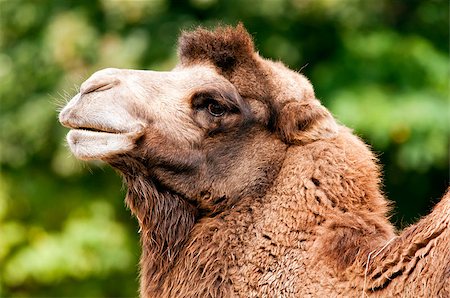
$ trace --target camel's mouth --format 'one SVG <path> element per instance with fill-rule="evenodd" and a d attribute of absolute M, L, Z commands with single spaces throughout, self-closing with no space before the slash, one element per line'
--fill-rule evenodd
<path fill-rule="evenodd" d="M 106 129 L 108 130 L 95 128 L 87 127 L 78 127 L 73 129 L 84 131 L 96 132 L 101 133 L 111 133 L 115 134 L 118 133 L 122 133 L 122 132 L 114 130 L 115 129 Z"/>
<path fill-rule="evenodd" d="M 117 134 L 126 133 L 128 132 L 122 129 L 113 128 L 112 126 L 103 126 L 92 124 L 94 125 L 87 124 L 79 125 L 73 124 L 69 122 L 62 124 L 72 130 L 75 130 L 83 132 L 83 131 L 88 132 L 102 133 Z"/>
<path fill-rule="evenodd" d="M 124 109 L 119 106 L 109 106 L 108 109 L 101 109 L 95 106 L 85 106 L 83 105 L 77 106 L 81 96 L 78 93 L 72 100 L 59 114 L 59 119 L 62 125 L 70 129 L 67 135 L 67 142 L 72 152 L 78 159 L 87 160 L 99 159 L 103 160 L 118 154 L 126 153 L 135 148 L 136 142 L 144 133 L 146 127 L 145 123 L 134 118 Z"/>

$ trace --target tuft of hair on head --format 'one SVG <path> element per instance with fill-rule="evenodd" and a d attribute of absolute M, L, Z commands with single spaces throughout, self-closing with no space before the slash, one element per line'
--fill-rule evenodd
<path fill-rule="evenodd" d="M 212 31 L 206 29 L 201 27 L 191 32 L 183 32 L 179 39 L 178 53 L 181 63 L 187 65 L 194 63 L 200 63 L 205 60 L 212 63 L 222 71 L 227 72 L 232 70 L 237 66 L 252 58 L 255 53 L 254 48 L 254 44 L 252 38 L 240 22 L 236 27 L 226 26 L 219 27 Z"/>

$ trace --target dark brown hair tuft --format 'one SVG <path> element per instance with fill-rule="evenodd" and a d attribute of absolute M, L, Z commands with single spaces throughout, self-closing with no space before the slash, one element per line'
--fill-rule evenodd
<path fill-rule="evenodd" d="M 243 63 L 254 55 L 254 45 L 251 37 L 240 22 L 235 28 L 231 26 L 219 27 L 213 31 L 208 30 L 203 28 L 199 28 L 191 32 L 183 32 L 179 40 L 179 56 L 182 64 L 190 64 L 204 61 L 208 61 L 212 63 L 220 69 L 226 72 L 231 70 L 236 66 Z"/>

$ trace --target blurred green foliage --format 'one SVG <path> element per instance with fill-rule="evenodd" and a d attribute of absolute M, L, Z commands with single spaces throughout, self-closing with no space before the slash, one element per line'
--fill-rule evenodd
<path fill-rule="evenodd" d="M 317 95 L 341 122 L 351 127 L 370 144 L 378 154 L 384 167 L 386 193 L 397 205 L 393 218 L 397 226 L 403 226 L 429 211 L 448 185 L 449 88 L 449 71 L 448 2 L 443 0 L 376 1 L 356 0 L 273 0 L 248 1 L 227 0 L 75 1 L 40 1 L 2 0 L 0 4 L 0 129 L 0 297 L 30 297 L 34 296 L 75 297 L 137 296 L 137 265 L 139 255 L 137 225 L 123 205 L 124 191 L 119 177 L 108 167 L 100 163 L 83 164 L 72 157 L 64 144 L 65 129 L 58 124 L 56 110 L 75 94 L 80 83 L 96 70 L 109 67 L 167 70 L 176 64 L 176 40 L 180 30 L 192 28 L 199 24 L 209 27 L 218 23 L 233 24 L 242 21 L 255 38 L 255 42 L 263 56 L 283 61 L 292 68 L 302 70 L 313 82 Z"/>

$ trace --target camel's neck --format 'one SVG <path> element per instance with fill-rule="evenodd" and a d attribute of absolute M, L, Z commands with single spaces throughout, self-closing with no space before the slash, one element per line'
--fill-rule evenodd
<path fill-rule="evenodd" d="M 150 180 L 142 177 L 125 178 L 128 185 L 128 191 L 126 201 L 131 210 L 139 221 L 142 245 L 141 266 L 141 287 L 153 287 L 153 289 L 141 288 L 141 292 L 149 292 L 158 293 L 158 288 L 160 288 L 166 276 L 170 271 L 194 224 L 196 216 L 196 209 L 190 205 L 177 195 L 160 188 Z"/>
<path fill-rule="evenodd" d="M 246 277 L 249 272 L 240 272 L 240 267 L 236 266 L 228 271 L 234 260 L 229 260 L 229 255 L 238 258 L 235 249 L 240 248 L 240 262 L 252 261 L 246 259 L 254 249 L 254 243 L 268 241 L 299 252 L 305 249 L 302 244 L 312 240 L 318 248 L 311 258 L 311 262 L 326 261 L 326 267 L 333 267 L 341 273 L 349 267 L 362 268 L 369 252 L 381 246 L 393 236 L 392 227 L 385 216 L 387 203 L 379 191 L 378 170 L 368 149 L 355 138 L 344 135 L 333 144 L 324 142 L 290 148 L 283 165 L 272 183 L 266 183 L 267 188 L 261 196 L 256 196 L 251 192 L 240 198 L 237 204 L 226 212 L 211 218 L 198 219 L 197 209 L 180 196 L 156 184 L 144 174 L 146 169 L 142 168 L 125 176 L 128 186 L 127 203 L 140 222 L 142 243 L 141 274 L 141 294 L 147 297 L 181 293 L 196 293 L 201 290 L 220 293 L 216 296 L 226 296 L 226 285 L 234 283 L 227 280 L 231 271 Z M 206 283 L 201 287 L 197 286 L 200 281 Z M 188 281 L 197 280 L 195 286 Z"/>

